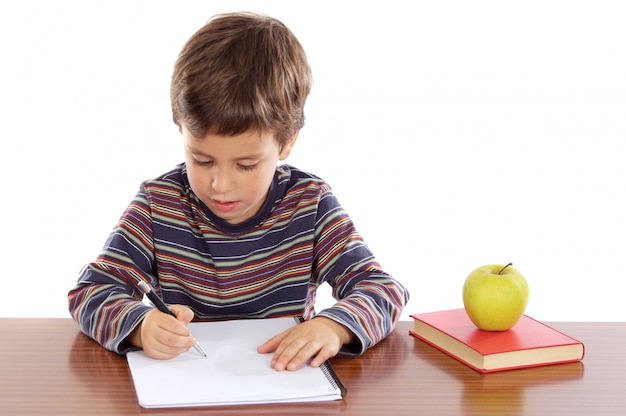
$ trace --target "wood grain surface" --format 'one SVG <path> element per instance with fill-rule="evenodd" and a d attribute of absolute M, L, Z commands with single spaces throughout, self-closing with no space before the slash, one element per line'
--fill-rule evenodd
<path fill-rule="evenodd" d="M 138 404 L 125 357 L 107 351 L 79 331 L 75 322 L 69 319 L 23 318 L 0 318 L 0 415 L 136 415 L 140 414 L 281 415 L 475 415 L 605 415 L 626 416 L 626 323 L 572 322 L 550 322 L 553 326 L 584 342 L 587 351 L 583 362 L 557 365 L 482 375 L 409 335 L 413 322 L 400 322 L 393 334 L 358 359 L 334 358 L 332 364 L 348 390 L 345 400 L 325 403 L 208 407 L 177 409 L 143 409 Z"/>

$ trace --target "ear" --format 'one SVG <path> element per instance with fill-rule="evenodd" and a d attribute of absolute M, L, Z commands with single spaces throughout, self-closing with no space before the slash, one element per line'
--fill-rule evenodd
<path fill-rule="evenodd" d="M 299 133 L 299 129 L 293 136 L 282 148 L 279 154 L 279 160 L 283 161 L 284 160 L 289 156 L 294 145 L 297 139 Z"/>

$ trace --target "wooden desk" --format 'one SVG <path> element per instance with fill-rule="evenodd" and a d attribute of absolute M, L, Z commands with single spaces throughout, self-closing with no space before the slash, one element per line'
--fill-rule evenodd
<path fill-rule="evenodd" d="M 556 327 L 583 341 L 586 347 L 586 355 L 583 362 L 481 375 L 409 335 L 413 322 L 400 322 L 395 333 L 358 359 L 333 358 L 332 363 L 348 390 L 348 396 L 342 401 L 317 404 L 294 404 L 174 409 L 143 409 L 138 405 L 125 358 L 107 351 L 79 332 L 77 325 L 70 319 L 2 318 L 0 324 L 0 414 L 15 415 L 73 414 L 80 415 L 130 415 L 151 413 L 231 415 L 235 414 L 360 415 L 535 415 L 626 415 L 626 323 L 551 323 Z"/>

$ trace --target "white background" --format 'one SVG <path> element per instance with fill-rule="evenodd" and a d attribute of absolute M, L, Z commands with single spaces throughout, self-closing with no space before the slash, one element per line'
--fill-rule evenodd
<path fill-rule="evenodd" d="M 532 287 L 527 314 L 542 320 L 626 320 L 624 297 L 626 231 L 624 185 L 626 158 L 626 56 L 624 49 L 626 8 L 621 1 L 313 1 L 25 1 L 0 5 L 0 71 L 2 256 L 0 316 L 67 317 L 66 296 L 83 264 L 95 258 L 113 226 L 143 180 L 166 171 L 183 160 L 180 139 L 170 116 L 169 81 L 174 61 L 184 42 L 212 15 L 224 11 L 253 10 L 277 17 L 292 29 L 307 51 L 316 82 L 306 108 L 307 123 L 288 162 L 326 178 L 385 269 L 407 285 L 412 295 L 403 315 L 462 306 L 461 289 L 467 274 L 482 264 L 513 262 Z M 321 304 L 328 303 L 328 291 L 321 292 Z"/>

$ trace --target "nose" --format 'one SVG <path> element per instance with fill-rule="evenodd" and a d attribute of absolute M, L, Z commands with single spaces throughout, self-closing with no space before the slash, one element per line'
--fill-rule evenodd
<path fill-rule="evenodd" d="M 218 193 L 222 194 L 227 192 L 233 189 L 234 185 L 234 179 L 233 174 L 226 169 L 222 168 L 215 168 L 213 174 L 212 178 L 211 183 L 212 188 Z"/>

